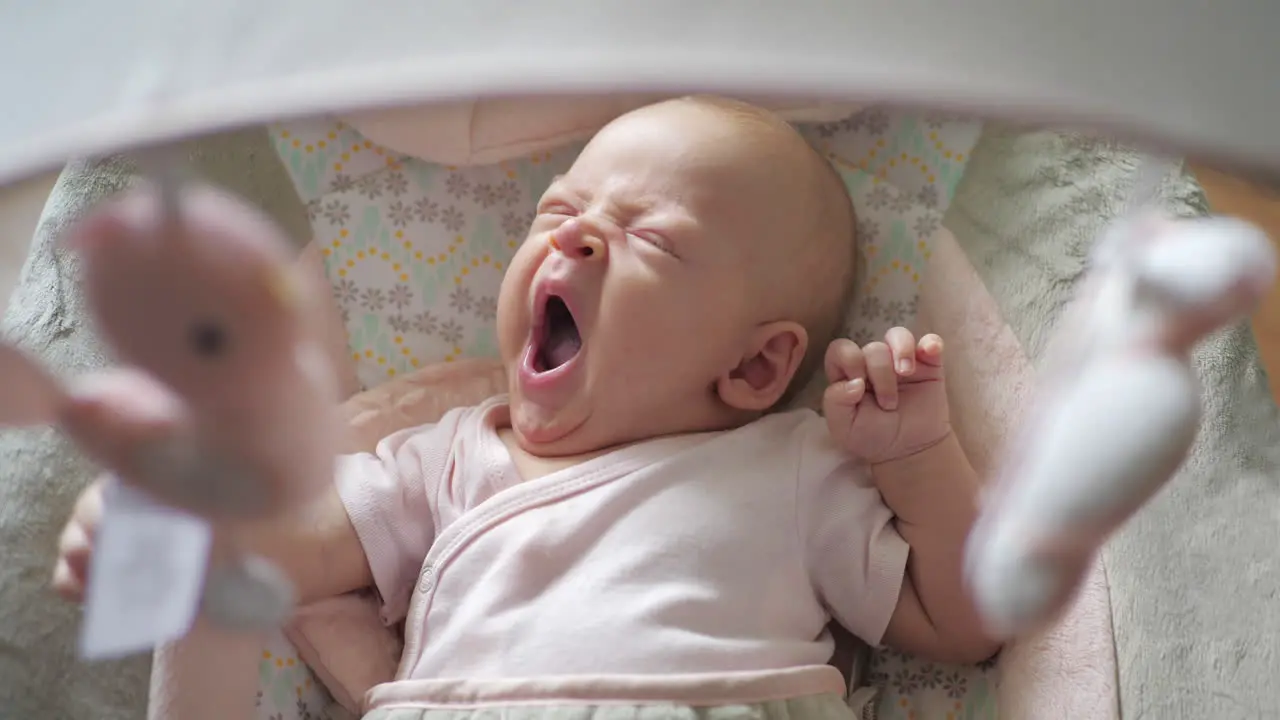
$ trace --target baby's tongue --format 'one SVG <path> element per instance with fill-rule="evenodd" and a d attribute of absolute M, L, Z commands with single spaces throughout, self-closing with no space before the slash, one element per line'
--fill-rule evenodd
<path fill-rule="evenodd" d="M 566 328 L 556 332 L 549 338 L 545 352 L 545 356 L 550 370 L 566 363 L 574 357 L 580 349 L 581 342 L 577 333 L 570 328 Z"/>

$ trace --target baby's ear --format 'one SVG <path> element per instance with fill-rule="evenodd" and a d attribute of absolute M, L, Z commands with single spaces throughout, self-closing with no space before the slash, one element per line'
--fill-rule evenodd
<path fill-rule="evenodd" d="M 807 330 L 798 323 L 787 321 L 776 321 L 759 326 L 753 331 L 739 365 L 718 379 L 716 386 L 717 394 L 725 404 L 737 410 L 762 412 L 774 406 L 784 394 L 802 362 L 808 343 Z"/>

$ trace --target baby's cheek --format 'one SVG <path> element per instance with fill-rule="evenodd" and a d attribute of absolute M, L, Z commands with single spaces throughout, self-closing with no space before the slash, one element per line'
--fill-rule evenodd
<path fill-rule="evenodd" d="M 531 283 L 537 267 L 526 263 L 513 262 L 504 275 L 499 292 L 496 325 L 501 354 L 507 359 L 520 350 L 515 346 L 522 344 L 531 321 L 528 299 L 531 293 Z"/>

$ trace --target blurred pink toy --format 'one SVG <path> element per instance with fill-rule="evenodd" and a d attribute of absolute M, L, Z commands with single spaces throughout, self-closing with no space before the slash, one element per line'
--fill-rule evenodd
<path fill-rule="evenodd" d="M 203 185 L 150 186 L 105 203 L 71 230 L 65 242 L 81 256 L 83 288 L 95 325 L 121 367 L 75 379 L 65 386 L 15 347 L 0 344 L 0 425 L 56 424 L 90 457 L 127 486 L 157 501 L 154 526 L 164 528 L 163 505 L 209 522 L 260 517 L 305 503 L 328 483 L 339 429 L 335 377 L 320 341 L 319 292 L 297 271 L 286 239 L 271 221 L 235 198 Z M 246 557 L 229 547 L 203 584 L 203 608 L 211 622 L 232 629 L 281 623 L 293 607 L 289 584 L 262 560 Z M 137 559 L 140 569 L 160 561 L 161 547 Z M 104 533 L 114 510 L 109 492 L 104 517 Z M 208 562 L 203 558 L 177 560 L 184 565 Z"/>
<path fill-rule="evenodd" d="M 1117 223 L 1099 243 L 1092 272 L 1056 339 L 1035 410 L 1022 435 L 1012 438 L 1010 453 L 969 539 L 966 560 L 967 580 L 990 630 L 1009 638 L 1053 620 L 1065 608 L 1105 540 L 1170 480 L 1185 459 L 1200 424 L 1200 387 L 1191 364 L 1191 350 L 1206 334 L 1248 315 L 1272 285 L 1276 271 L 1275 255 L 1266 236 L 1252 225 L 1225 217 L 1177 220 L 1146 214 Z"/>

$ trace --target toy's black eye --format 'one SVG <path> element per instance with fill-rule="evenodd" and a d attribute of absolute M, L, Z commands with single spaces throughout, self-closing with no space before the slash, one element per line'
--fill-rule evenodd
<path fill-rule="evenodd" d="M 193 325 L 190 332 L 190 340 L 192 348 L 197 355 L 206 358 L 215 358 L 225 353 L 228 343 L 227 331 L 219 324 L 211 321 L 202 321 Z"/>

